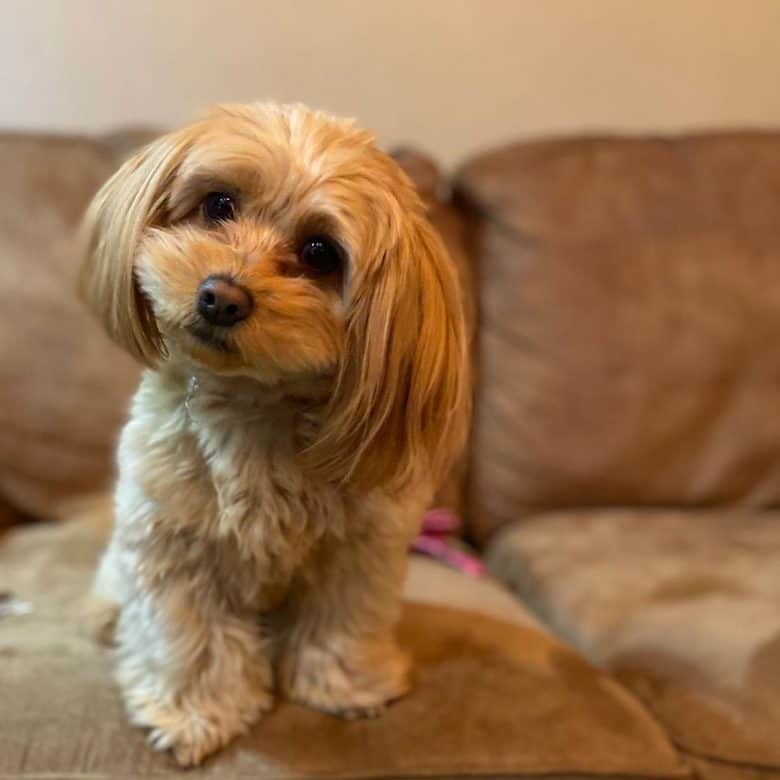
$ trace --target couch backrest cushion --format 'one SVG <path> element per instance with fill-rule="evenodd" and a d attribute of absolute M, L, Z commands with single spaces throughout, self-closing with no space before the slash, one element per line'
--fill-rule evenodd
<path fill-rule="evenodd" d="M 115 437 L 137 378 L 137 369 L 103 334 L 75 297 L 75 279 L 79 262 L 75 249 L 74 231 L 90 198 L 117 165 L 109 147 L 88 139 L 0 134 L 0 168 L 3 172 L 3 185 L 0 191 L 0 415 L 0 498 L 33 516 L 56 516 L 63 501 L 109 484 L 113 470 Z"/>
<path fill-rule="evenodd" d="M 475 420 L 471 497 L 476 533 L 482 537 L 527 511 L 575 506 L 641 505 L 774 504 L 780 496 L 780 134 L 732 133 L 669 139 L 580 139 L 521 144 L 474 160 L 458 174 L 457 195 L 478 225 L 474 238 L 480 284 L 479 381 Z"/>

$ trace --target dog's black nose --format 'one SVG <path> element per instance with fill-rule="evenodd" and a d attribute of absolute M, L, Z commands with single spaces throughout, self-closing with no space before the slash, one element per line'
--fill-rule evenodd
<path fill-rule="evenodd" d="M 197 302 L 197 310 L 200 316 L 210 324 L 225 327 L 230 327 L 247 318 L 253 309 L 253 301 L 248 291 L 236 283 L 224 277 L 210 277 L 203 281 L 198 289 Z"/>

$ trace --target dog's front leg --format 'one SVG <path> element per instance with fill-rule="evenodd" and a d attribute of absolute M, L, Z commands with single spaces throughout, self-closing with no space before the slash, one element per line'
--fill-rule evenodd
<path fill-rule="evenodd" d="M 400 611 L 400 595 L 406 566 L 407 538 L 405 534 L 375 535 L 369 534 L 333 543 L 322 549 L 304 581 L 297 583 L 284 616 L 286 638 L 279 671 L 281 685 L 290 698 L 321 710 L 346 717 L 372 717 L 380 714 L 385 704 L 403 695 L 409 688 L 409 662 L 399 647 L 394 634 Z"/>
<path fill-rule="evenodd" d="M 254 614 L 237 615 L 207 582 L 181 576 L 170 576 L 148 588 L 141 588 L 123 605 L 117 629 L 118 659 L 117 675 L 130 718 L 137 725 L 150 729 L 150 743 L 159 750 L 170 749 L 182 766 L 198 765 L 204 758 L 247 730 L 272 703 L 272 682 L 267 650 Z"/>

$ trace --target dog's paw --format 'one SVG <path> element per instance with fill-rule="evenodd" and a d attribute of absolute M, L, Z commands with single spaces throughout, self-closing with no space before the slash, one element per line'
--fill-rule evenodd
<path fill-rule="evenodd" d="M 226 745 L 232 739 L 240 734 L 227 735 L 220 732 L 213 724 L 192 719 L 188 722 L 179 724 L 175 729 L 166 730 L 162 728 L 154 728 L 149 732 L 148 741 L 152 748 L 159 751 L 169 751 L 179 766 L 184 767 L 192 767 L 201 764 L 204 759 Z"/>
<path fill-rule="evenodd" d="M 252 726 L 270 706 L 270 702 L 262 702 L 252 709 L 241 711 L 213 711 L 206 713 L 182 708 L 158 709 L 155 713 L 147 712 L 133 718 L 134 724 L 150 729 L 148 740 L 151 746 L 157 751 L 170 751 L 177 763 L 183 767 L 197 766 L 206 758 L 248 731 Z"/>
<path fill-rule="evenodd" d="M 188 704 L 185 697 L 179 706 L 163 707 L 136 702 L 130 709 L 130 717 L 134 725 L 149 729 L 148 742 L 157 751 L 170 751 L 177 763 L 183 767 L 197 766 L 206 758 L 248 731 L 272 705 L 271 695 L 263 691 L 257 697 L 238 706 L 234 703 L 210 701 L 208 706 L 201 708 Z"/>
<path fill-rule="evenodd" d="M 290 662 L 287 670 L 285 685 L 289 696 L 295 701 L 350 720 L 380 717 L 388 703 L 402 697 L 409 689 L 409 662 L 394 643 L 356 648 L 350 653 L 340 652 L 333 646 L 327 648 L 312 646 L 301 648 Z"/>

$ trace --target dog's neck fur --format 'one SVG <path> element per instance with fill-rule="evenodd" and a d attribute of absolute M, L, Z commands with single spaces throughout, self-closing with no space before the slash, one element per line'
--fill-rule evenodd
<path fill-rule="evenodd" d="M 186 364 L 167 367 L 163 369 L 171 378 L 183 383 L 192 399 L 202 395 L 225 396 L 237 402 L 251 403 L 255 405 L 270 406 L 287 399 L 296 399 L 303 403 L 324 400 L 329 395 L 333 380 L 328 376 L 294 376 L 275 378 L 272 382 L 248 376 L 231 376 L 221 375 Z"/>
<path fill-rule="evenodd" d="M 258 455 L 289 457 L 309 444 L 319 426 L 324 403 L 327 399 L 330 383 L 320 382 L 319 386 L 311 381 L 281 382 L 270 386 L 249 378 L 220 376 L 193 373 L 187 378 L 182 402 L 194 433 L 206 450 L 210 449 L 206 442 L 221 441 L 224 448 L 230 439 L 246 439 L 249 447 Z"/>
<path fill-rule="evenodd" d="M 228 411 L 233 415 L 244 413 L 255 419 L 260 415 L 271 417 L 283 409 L 288 413 L 294 410 L 308 416 L 320 411 L 330 395 L 333 379 L 328 376 L 313 377 L 305 376 L 279 378 L 272 382 L 266 382 L 247 376 L 221 376 L 186 363 L 175 362 L 163 365 L 158 371 L 165 385 L 181 397 L 181 402 L 194 426 L 204 421 L 204 413 Z"/>

